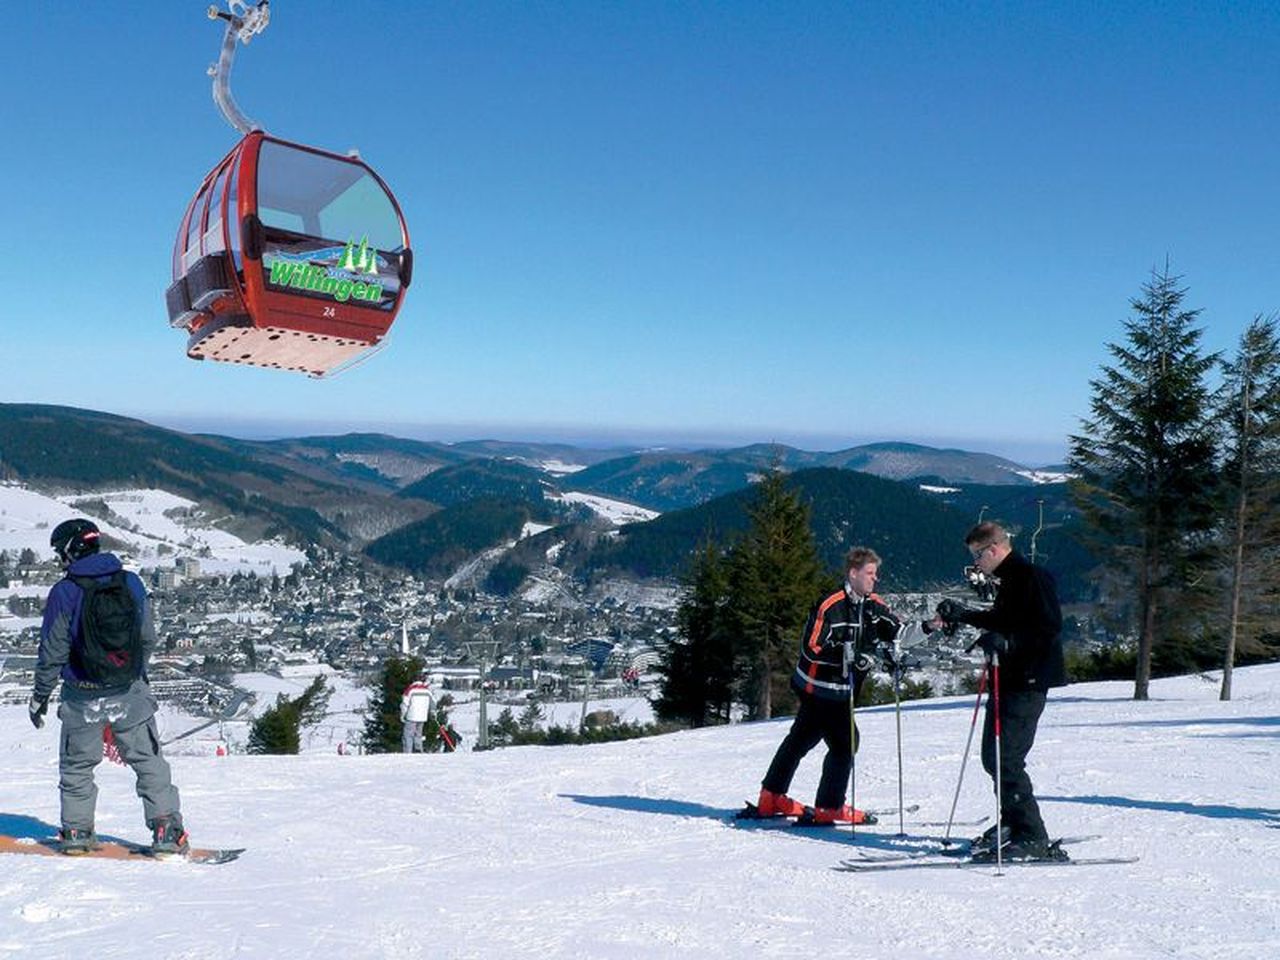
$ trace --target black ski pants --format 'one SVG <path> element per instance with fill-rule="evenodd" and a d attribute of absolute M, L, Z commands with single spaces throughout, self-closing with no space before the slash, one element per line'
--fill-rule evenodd
<path fill-rule="evenodd" d="M 1009 828 L 1011 841 L 1033 840 L 1046 841 L 1048 837 L 1033 791 L 1033 784 L 1026 770 L 1026 758 L 1034 743 L 1039 720 L 1046 704 L 1046 694 L 1038 691 L 1001 692 L 999 700 L 1001 735 L 1000 741 L 1001 817 L 1003 825 Z M 988 697 L 982 743 L 982 758 L 984 769 L 995 781 L 996 765 L 996 751 L 994 698 Z"/>
<path fill-rule="evenodd" d="M 850 746 L 851 722 L 850 706 L 847 700 L 830 700 L 802 694 L 798 712 L 788 733 L 778 748 L 762 783 L 763 788 L 776 793 L 786 793 L 802 758 L 821 741 L 825 741 L 827 749 L 815 802 L 816 807 L 839 808 L 844 804 L 852 761 Z"/>

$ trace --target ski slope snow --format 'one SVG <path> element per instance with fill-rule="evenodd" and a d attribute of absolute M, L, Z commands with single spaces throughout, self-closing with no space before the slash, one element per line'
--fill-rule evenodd
<path fill-rule="evenodd" d="M 788 721 L 743 724 L 590 747 L 531 747 L 440 755 L 339 756 L 327 742 L 298 757 L 172 755 L 189 828 L 197 845 L 248 847 L 241 860 L 219 867 L 7 856 L 0 860 L 0 957 L 185 958 L 636 958 L 1030 958 L 1258 960 L 1280 956 L 1280 664 L 1238 670 L 1233 702 L 1219 702 L 1215 677 L 1155 680 L 1150 702 L 1134 703 L 1129 682 L 1080 684 L 1053 692 L 1030 765 L 1050 831 L 1103 837 L 1075 848 L 1078 855 L 1139 855 L 1134 865 L 954 870 L 851 874 L 832 870 L 842 858 L 911 847 L 943 833 L 974 703 L 965 697 L 909 703 L 902 710 L 905 800 L 919 806 L 900 841 L 895 816 L 857 832 L 738 828 L 725 819 L 754 792 Z M 22 707 L 0 707 L 0 753 L 4 766 L 0 824 L 6 832 L 48 833 L 58 826 L 56 725 L 33 731 Z M 892 706 L 859 711 L 864 740 L 857 767 L 860 805 L 893 805 L 898 790 Z M 106 763 L 99 770 L 98 831 L 132 840 L 146 837 L 130 772 Z M 975 756 L 968 765 L 958 811 L 967 820 L 992 812 L 991 789 Z M 810 801 L 821 764 L 817 751 L 803 763 L 792 793 Z M 161 735 L 171 735 L 192 719 L 164 712 Z"/>

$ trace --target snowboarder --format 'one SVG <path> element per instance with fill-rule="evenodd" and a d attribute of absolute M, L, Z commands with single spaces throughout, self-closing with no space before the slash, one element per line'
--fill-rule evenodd
<path fill-rule="evenodd" d="M 425 675 L 419 675 L 405 690 L 402 696 L 400 716 L 403 723 L 402 744 L 402 753 L 424 753 L 424 723 L 432 718 L 433 698 Z"/>
<path fill-rule="evenodd" d="M 996 522 L 982 522 L 970 530 L 965 539 L 977 569 L 999 582 L 991 610 L 971 610 L 952 600 L 941 601 L 932 625 L 949 628 L 961 622 L 985 631 L 977 642 L 989 659 L 999 656 L 999 716 L 1001 732 L 999 758 L 1001 822 L 973 841 L 974 857 L 996 859 L 996 835 L 1000 835 L 1002 859 L 1066 859 L 1066 852 L 1051 844 L 1026 769 L 1026 758 L 1033 746 L 1039 720 L 1046 703 L 1047 690 L 1067 683 L 1060 635 L 1062 617 L 1053 574 L 1014 551 L 1008 532 Z M 984 719 L 982 754 L 984 769 L 996 780 L 995 702 L 989 695 Z"/>
<path fill-rule="evenodd" d="M 117 556 L 100 550 L 100 531 L 92 521 L 78 517 L 57 525 L 49 542 L 67 572 L 50 590 L 45 606 L 29 713 L 33 725 L 40 729 L 58 678 L 63 681 L 58 715 L 62 722 L 60 746 L 61 849 L 68 854 L 87 853 L 98 846 L 94 826 L 97 792 L 93 772 L 104 756 L 104 737 L 111 736 L 122 760 L 134 770 L 147 826 L 152 832 L 152 852 L 159 854 L 182 854 L 190 846 L 180 811 L 179 792 L 172 782 L 170 767 L 162 755 L 154 715 L 158 707 L 146 680 L 146 667 L 156 639 L 145 588 L 136 574 L 124 570 Z"/>
<path fill-rule="evenodd" d="M 887 656 L 903 624 L 874 592 L 881 558 L 871 549 L 857 546 L 848 552 L 845 565 L 846 577 L 843 587 L 820 600 L 811 611 L 801 642 L 799 658 L 790 683 L 799 696 L 799 710 L 788 733 L 780 745 L 763 780 L 757 805 L 759 816 L 802 816 L 812 825 L 871 822 L 865 813 L 844 802 L 858 736 L 852 717 L 852 704 L 867 674 Z M 786 795 L 801 760 L 821 739 L 828 746 L 813 811 L 807 814 L 803 805 Z M 855 657 L 849 670 L 845 652 Z"/>

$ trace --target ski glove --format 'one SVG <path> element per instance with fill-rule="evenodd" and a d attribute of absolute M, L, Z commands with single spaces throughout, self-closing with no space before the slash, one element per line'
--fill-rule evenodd
<path fill-rule="evenodd" d="M 970 611 L 961 604 L 951 599 L 944 599 L 938 603 L 936 610 L 938 617 L 948 624 L 953 623 L 963 622 L 964 618 Z"/>
<path fill-rule="evenodd" d="M 984 632 L 978 638 L 968 649 L 981 648 L 988 658 L 998 654 L 1004 654 L 1008 652 L 1010 644 L 1007 637 L 1001 634 L 992 632 Z"/>
<path fill-rule="evenodd" d="M 37 729 L 42 728 L 44 724 L 44 716 L 48 708 L 48 697 L 42 700 L 37 698 L 34 693 L 30 699 L 28 705 L 29 716 L 32 724 Z"/>
<path fill-rule="evenodd" d="M 952 599 L 943 599 L 936 608 L 936 615 L 944 622 L 943 631 L 948 636 L 954 635 L 959 626 L 964 622 L 970 611 L 962 605 Z"/>

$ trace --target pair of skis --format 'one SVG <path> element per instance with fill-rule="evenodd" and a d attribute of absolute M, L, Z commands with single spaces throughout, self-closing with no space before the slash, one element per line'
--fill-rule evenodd
<path fill-rule="evenodd" d="M 936 850 L 877 856 L 865 856 L 844 860 L 832 869 L 843 872 L 865 872 L 931 868 L 935 869 L 996 867 L 997 863 L 992 860 L 974 861 L 971 857 L 971 843 L 961 842 L 953 847 L 941 847 Z M 1064 859 L 1005 859 L 1001 866 L 1086 866 L 1128 864 L 1137 862 L 1139 857 L 1091 857 Z M 1100 839 L 1099 834 L 1059 838 L 1053 842 L 1055 846 L 1065 846 Z"/>
<path fill-rule="evenodd" d="M 938 869 L 996 867 L 996 862 L 976 861 L 971 860 L 972 841 L 956 840 L 952 846 L 938 840 L 925 840 L 938 845 L 935 849 L 888 853 L 863 854 L 857 858 L 843 860 L 832 869 L 843 872 L 867 872 L 912 869 Z M 731 822 L 739 826 L 786 827 L 803 830 L 813 828 L 800 817 L 779 815 L 762 816 L 755 804 L 748 801 L 733 817 Z M 1138 857 L 1076 857 L 1068 860 L 1004 860 L 1003 866 L 1084 866 L 1130 864 L 1138 861 Z M 1099 834 L 1062 837 L 1054 843 L 1064 846 L 1101 839 Z M 876 823 L 879 817 L 898 815 L 900 809 L 894 808 L 864 810 L 869 818 L 868 825 Z M 978 826 L 990 819 L 985 816 L 972 821 L 952 821 L 951 826 Z M 903 808 L 903 813 L 914 813 L 920 809 L 918 804 Z M 843 823 L 834 826 L 848 826 Z"/>

